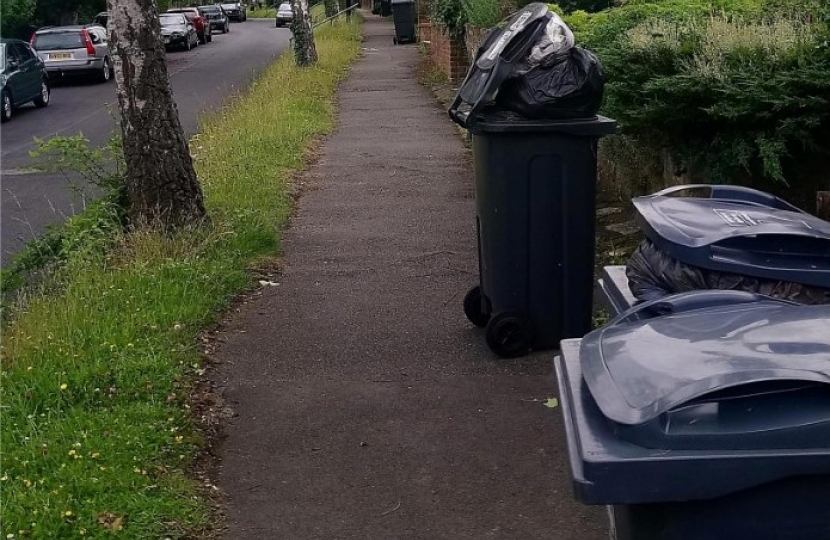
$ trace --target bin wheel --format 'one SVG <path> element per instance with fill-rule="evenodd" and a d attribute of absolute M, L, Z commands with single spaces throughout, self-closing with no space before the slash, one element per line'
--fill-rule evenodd
<path fill-rule="evenodd" d="M 502 358 L 515 358 L 523 356 L 530 352 L 532 339 L 532 334 L 529 322 L 522 316 L 514 312 L 501 312 L 492 317 L 486 328 L 486 341 L 491 350 Z"/>
<path fill-rule="evenodd" d="M 480 286 L 475 286 L 468 291 L 463 300 L 463 306 L 464 312 L 469 321 L 478 327 L 482 328 L 486 327 L 490 319 L 490 313 L 483 310 L 483 297 Z"/>

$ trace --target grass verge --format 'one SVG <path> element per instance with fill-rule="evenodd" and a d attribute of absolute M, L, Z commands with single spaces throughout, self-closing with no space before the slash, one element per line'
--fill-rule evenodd
<path fill-rule="evenodd" d="M 105 249 L 81 250 L 66 258 L 52 276 L 24 301 L 3 329 L 2 401 L 2 538 L 105 538 L 112 534 L 135 539 L 204 537 L 210 529 L 211 516 L 204 488 L 187 474 L 204 439 L 189 413 L 191 384 L 202 369 L 198 339 L 202 330 L 217 319 L 233 297 L 252 283 L 248 267 L 279 252 L 281 230 L 291 213 L 290 176 L 305 165 L 304 158 L 315 137 L 333 130 L 335 112 L 333 100 L 335 88 L 360 50 L 359 18 L 352 23 L 328 26 L 315 34 L 321 62 L 312 69 L 295 69 L 290 53 L 276 62 L 239 100 L 204 122 L 202 132 L 190 142 L 212 220 L 212 229 L 185 231 L 173 236 L 144 232 L 114 238 Z"/>
<path fill-rule="evenodd" d="M 265 8 L 261 9 L 254 9 L 247 11 L 247 17 L 252 18 L 275 18 L 277 12 L 276 8 Z"/>

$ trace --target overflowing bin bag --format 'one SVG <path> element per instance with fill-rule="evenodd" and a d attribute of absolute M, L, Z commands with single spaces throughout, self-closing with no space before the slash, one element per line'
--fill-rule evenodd
<path fill-rule="evenodd" d="M 631 291 L 638 300 L 645 301 L 656 300 L 672 294 L 707 289 L 748 291 L 775 298 L 809 305 L 830 304 L 830 289 L 807 285 L 785 280 L 764 279 L 747 275 L 709 270 L 681 262 L 663 251 L 652 242 L 647 239 L 642 241 L 627 263 L 626 274 Z"/>
<path fill-rule="evenodd" d="M 497 96 L 497 105 L 502 108 L 516 112 L 528 118 L 579 118 L 595 116 L 601 106 L 604 84 L 602 69 L 599 61 L 593 53 L 576 46 L 561 54 L 551 54 L 534 65 L 530 63 L 530 56 L 527 62 L 520 64 L 520 74 L 506 81 L 502 86 Z M 524 71 L 525 66 L 533 66 L 530 70 Z"/>
<path fill-rule="evenodd" d="M 633 200 L 638 224 L 646 236 L 628 261 L 626 273 L 631 291 L 639 301 L 652 301 L 674 293 L 710 289 L 747 291 L 804 304 L 830 304 L 830 223 L 808 214 L 778 198 L 756 190 L 733 186 L 703 186 L 695 185 L 670 188 L 648 197 L 638 197 Z"/>
<path fill-rule="evenodd" d="M 574 37 L 572 31 L 556 13 L 548 12 L 546 16 L 547 20 L 544 30 L 532 46 L 528 55 L 513 70 L 513 76 L 522 75 L 541 65 L 552 65 L 567 55 L 574 46 Z"/>
<path fill-rule="evenodd" d="M 573 33 L 557 14 L 551 12 L 546 4 L 532 2 L 514 13 L 503 25 L 493 28 L 477 51 L 475 59 L 448 112 L 453 120 L 464 127 L 469 127 L 483 116 L 503 113 L 518 114 L 529 119 L 551 119 L 594 118 L 600 106 L 604 87 L 601 66 L 597 58 L 588 51 L 575 46 Z"/>

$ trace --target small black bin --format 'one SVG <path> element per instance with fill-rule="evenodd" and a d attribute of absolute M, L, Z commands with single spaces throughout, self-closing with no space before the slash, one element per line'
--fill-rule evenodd
<path fill-rule="evenodd" d="M 616 121 L 603 117 L 559 119 L 529 119 L 492 107 L 499 88 L 543 33 L 550 17 L 547 4 L 532 3 L 515 13 L 503 27 L 492 31 L 478 51 L 476 59 L 449 110 L 450 117 L 471 133 L 476 183 L 476 217 L 479 263 L 479 285 L 470 290 L 464 300 L 464 312 L 473 324 L 486 328 L 487 345 L 497 354 L 506 358 L 522 356 L 532 350 L 555 348 L 562 338 L 583 336 L 591 327 L 594 252 L 596 160 L 598 138 L 616 132 Z"/>
<path fill-rule="evenodd" d="M 648 301 L 581 339 L 565 340 L 555 363 L 575 496 L 581 503 L 609 506 L 613 539 L 622 540 L 814 540 L 830 538 L 830 346 L 830 305 L 803 306 L 742 291 L 697 291 L 662 298 L 664 316 L 655 316 Z"/>
<path fill-rule="evenodd" d="M 395 36 L 393 40 L 395 44 L 412 43 L 416 41 L 415 31 L 416 15 L 415 3 L 414 0 L 391 0 L 391 7 L 395 30 Z"/>

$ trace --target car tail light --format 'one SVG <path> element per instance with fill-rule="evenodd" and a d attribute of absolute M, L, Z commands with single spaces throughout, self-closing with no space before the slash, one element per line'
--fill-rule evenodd
<path fill-rule="evenodd" d="M 29 42 L 32 47 L 34 48 L 37 37 L 36 33 L 33 33 L 30 38 Z"/>
<path fill-rule="evenodd" d="M 87 30 L 82 28 L 81 33 L 82 40 L 86 48 L 87 54 L 93 56 L 97 53 Z"/>

